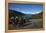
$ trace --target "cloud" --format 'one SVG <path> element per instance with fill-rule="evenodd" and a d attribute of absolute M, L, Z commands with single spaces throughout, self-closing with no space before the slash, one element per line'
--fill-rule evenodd
<path fill-rule="evenodd" d="M 43 11 L 39 10 L 37 11 L 31 12 L 31 14 L 37 14 Z"/>
<path fill-rule="evenodd" d="M 30 9 L 25 9 L 21 8 L 23 9 L 19 8 L 16 8 L 14 9 L 25 14 L 37 14 L 41 12 L 43 10 L 35 10 L 28 8 Z"/>
<path fill-rule="evenodd" d="M 38 11 L 30 12 L 26 12 L 22 11 L 22 13 L 29 14 L 37 14 L 43 11 L 40 10 Z"/>

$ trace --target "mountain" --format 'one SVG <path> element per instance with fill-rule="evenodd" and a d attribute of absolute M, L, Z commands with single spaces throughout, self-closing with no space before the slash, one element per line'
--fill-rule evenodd
<path fill-rule="evenodd" d="M 43 12 L 41 12 L 41 13 L 33 15 L 32 15 L 31 19 L 42 19 L 43 17 Z"/>
<path fill-rule="evenodd" d="M 22 16 L 26 14 L 19 12 L 15 10 L 10 10 L 9 8 L 9 17 L 14 16 Z"/>
<path fill-rule="evenodd" d="M 43 12 L 41 12 L 37 14 L 25 14 L 25 17 L 24 15 L 25 19 L 42 19 L 43 17 Z"/>
<path fill-rule="evenodd" d="M 25 17 L 27 19 L 42 19 L 43 17 L 43 12 L 38 13 L 40 14 L 25 14 L 24 18 Z"/>
<path fill-rule="evenodd" d="M 9 12 L 15 14 L 24 15 L 24 13 L 19 12 L 15 10 L 9 10 Z"/>
<path fill-rule="evenodd" d="M 15 10 L 11 10 L 9 9 L 10 18 L 12 16 L 18 15 L 19 16 L 23 16 L 23 18 L 28 19 L 42 19 L 43 17 L 43 12 L 41 12 L 38 14 L 26 14 L 19 12 Z"/>

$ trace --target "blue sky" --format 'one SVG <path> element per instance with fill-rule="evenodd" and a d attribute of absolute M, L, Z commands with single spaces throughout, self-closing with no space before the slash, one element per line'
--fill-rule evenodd
<path fill-rule="evenodd" d="M 9 9 L 15 10 L 26 14 L 36 14 L 41 12 L 43 8 L 42 4 L 36 4 L 38 5 L 30 4 L 21 4 L 11 3 L 8 5 Z"/>

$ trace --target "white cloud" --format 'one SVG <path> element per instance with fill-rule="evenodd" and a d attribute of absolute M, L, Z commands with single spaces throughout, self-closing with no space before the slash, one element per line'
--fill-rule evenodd
<path fill-rule="evenodd" d="M 31 12 L 24 12 L 24 11 L 21 13 L 30 14 L 37 14 L 41 12 L 41 10 L 37 11 Z"/>
<path fill-rule="evenodd" d="M 21 8 L 15 8 L 15 10 L 16 10 L 23 13 L 28 14 L 37 14 L 41 12 L 43 10 L 32 10 L 32 11 L 20 9 Z"/>
<path fill-rule="evenodd" d="M 30 14 L 37 14 L 43 11 L 40 10 L 39 11 L 35 11 Z"/>

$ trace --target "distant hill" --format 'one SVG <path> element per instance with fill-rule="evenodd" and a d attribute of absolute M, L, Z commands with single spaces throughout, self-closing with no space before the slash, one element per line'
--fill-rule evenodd
<path fill-rule="evenodd" d="M 42 19 L 43 17 L 43 12 L 42 12 L 38 14 L 25 14 L 24 18 L 25 17 L 27 19 Z"/>
<path fill-rule="evenodd" d="M 9 12 L 10 16 L 9 14 L 10 18 L 12 16 L 19 15 L 17 16 L 22 16 L 27 19 L 42 19 L 43 17 L 43 12 L 42 12 L 38 14 L 26 14 L 19 12 L 15 10 L 10 10 L 9 8 Z"/>
<path fill-rule="evenodd" d="M 43 17 L 43 12 L 41 12 L 41 13 L 33 15 L 32 15 L 31 19 L 42 19 Z"/>
<path fill-rule="evenodd" d="M 9 12 L 15 14 L 24 15 L 24 13 L 19 12 L 15 10 L 9 10 Z"/>
<path fill-rule="evenodd" d="M 9 8 L 9 16 L 11 17 L 12 16 L 16 16 L 17 15 L 18 16 L 22 16 L 26 14 L 19 12 L 15 10 L 10 10 Z"/>

